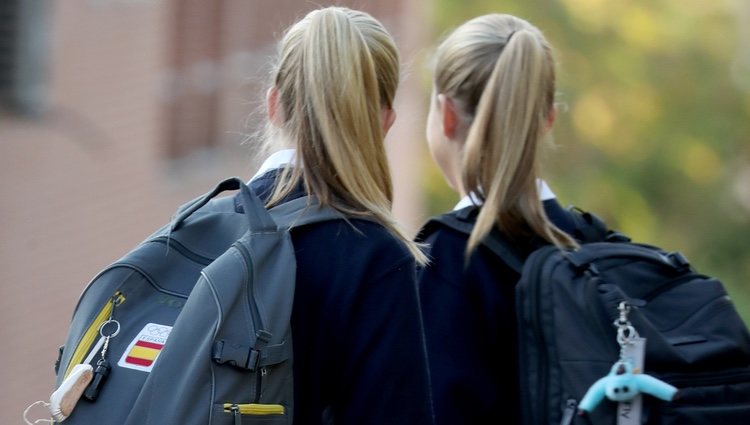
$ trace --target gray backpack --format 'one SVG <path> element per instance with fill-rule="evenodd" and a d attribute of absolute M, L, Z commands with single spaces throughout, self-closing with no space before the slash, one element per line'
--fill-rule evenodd
<path fill-rule="evenodd" d="M 69 401 L 54 417 L 68 424 L 291 424 L 293 407 L 292 348 L 290 321 L 294 295 L 296 262 L 289 232 L 291 228 L 344 217 L 333 210 L 317 207 L 311 198 L 303 197 L 287 202 L 267 211 L 262 203 L 240 179 L 234 178 L 221 183 L 213 191 L 181 207 L 171 222 L 94 278 L 82 295 L 76 308 L 67 339 L 56 365 L 58 388 L 79 364 L 91 364 L 92 379 L 73 409 Z M 211 199 L 229 189 L 240 189 L 239 197 L 244 213 L 237 212 L 234 197 Z"/>

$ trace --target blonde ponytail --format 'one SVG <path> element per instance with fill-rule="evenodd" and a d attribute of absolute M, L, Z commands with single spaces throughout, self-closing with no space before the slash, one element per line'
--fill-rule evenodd
<path fill-rule="evenodd" d="M 391 212 L 393 190 L 384 144 L 382 109 L 392 107 L 399 80 L 399 57 L 393 40 L 380 23 L 366 13 L 339 7 L 330 7 L 313 11 L 287 31 L 280 45 L 280 57 L 275 76 L 275 83 L 284 117 L 283 134 L 296 144 L 300 166 L 284 171 L 269 201 L 270 205 L 278 203 L 302 182 L 307 192 L 317 196 L 322 205 L 329 206 L 351 217 L 371 217 L 380 222 L 404 242 L 420 263 L 426 260 L 419 247 L 401 232 Z"/>
<path fill-rule="evenodd" d="M 540 166 L 539 145 L 546 133 L 545 127 L 553 107 L 555 84 L 554 62 L 550 47 L 539 30 L 524 20 L 508 15 L 493 14 L 473 19 L 455 30 L 438 48 L 436 67 L 436 90 L 458 101 L 469 115 L 473 117 L 464 146 L 462 176 L 463 188 L 474 193 L 484 202 L 467 245 L 467 254 L 472 252 L 485 236 L 496 226 L 511 239 L 521 240 L 535 235 L 562 248 L 572 248 L 578 246 L 573 239 L 550 222 L 545 213 L 537 188 Z"/>

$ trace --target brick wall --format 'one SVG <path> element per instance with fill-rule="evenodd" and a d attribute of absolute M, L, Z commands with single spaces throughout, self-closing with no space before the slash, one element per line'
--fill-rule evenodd
<path fill-rule="evenodd" d="M 305 0 L 226 0 L 210 14 L 203 0 L 68 0 L 47 3 L 52 7 L 52 50 L 47 112 L 39 118 L 23 118 L 7 114 L 0 115 L 0 341 L 2 396 L 0 400 L 0 423 L 20 423 L 23 409 L 33 401 L 48 399 L 54 380 L 52 366 L 80 291 L 96 272 L 123 254 L 169 218 L 178 204 L 209 189 L 218 179 L 231 175 L 250 176 L 253 170 L 252 145 L 240 144 L 253 127 L 246 115 L 256 107 L 273 41 L 288 24 L 314 6 Z M 394 164 L 397 214 L 413 228 L 421 218 L 416 157 L 422 154 L 424 111 L 421 94 L 414 80 L 407 80 L 398 99 L 399 118 L 387 142 Z M 424 13 L 425 0 L 372 2 L 352 2 L 380 18 L 396 36 L 406 57 L 417 54 L 422 40 L 406 14 Z M 192 51 L 177 51 L 181 34 L 175 21 L 188 4 L 192 18 L 182 22 L 214 45 L 188 44 Z M 192 129 L 190 120 L 213 119 L 213 124 Z M 176 152 L 169 149 L 170 140 L 189 145 Z M 193 101 L 201 105 L 193 110 L 180 110 Z M 212 24 L 221 34 L 199 30 Z M 192 144 L 208 146 L 191 150 Z M 41 417 L 36 409 L 32 420 Z"/>

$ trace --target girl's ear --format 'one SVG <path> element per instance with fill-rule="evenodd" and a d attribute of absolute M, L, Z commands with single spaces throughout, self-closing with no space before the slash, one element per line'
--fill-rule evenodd
<path fill-rule="evenodd" d="M 442 130 L 445 137 L 450 140 L 455 139 L 458 127 L 458 117 L 455 105 L 452 99 L 443 94 L 438 94 L 437 99 L 442 125 Z"/>
<path fill-rule="evenodd" d="M 546 120 L 545 132 L 551 130 L 553 126 L 556 119 L 557 112 L 557 108 L 553 105 L 550 109 Z"/>
<path fill-rule="evenodd" d="M 382 110 L 383 134 L 386 135 L 394 123 L 397 116 L 396 111 L 390 108 L 384 107 Z"/>
<path fill-rule="evenodd" d="M 266 102 L 268 117 L 271 124 L 276 127 L 282 127 L 284 122 L 283 115 L 282 111 L 280 110 L 279 99 L 279 91 L 275 86 L 271 86 L 268 90 L 266 94 Z"/>

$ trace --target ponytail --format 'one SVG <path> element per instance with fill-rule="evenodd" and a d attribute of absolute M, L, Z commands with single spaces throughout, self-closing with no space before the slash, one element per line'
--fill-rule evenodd
<path fill-rule="evenodd" d="M 462 180 L 465 190 L 472 191 L 483 203 L 467 245 L 467 255 L 471 253 L 495 226 L 507 236 L 516 240 L 537 236 L 561 248 L 572 248 L 578 246 L 573 239 L 550 222 L 540 201 L 537 183 L 540 174 L 539 145 L 547 131 L 545 127 L 553 107 L 555 78 L 551 48 L 538 30 L 526 21 L 507 15 L 486 15 L 467 22 L 446 39 L 438 50 L 436 77 L 437 90 L 459 100 L 473 117 L 464 146 L 462 169 Z M 441 72 L 443 66 L 449 72 Z"/>
<path fill-rule="evenodd" d="M 365 13 L 337 7 L 314 10 L 287 31 L 280 45 L 280 58 L 275 77 L 275 83 L 284 117 L 283 133 L 296 144 L 299 166 L 283 171 L 268 204 L 277 204 L 302 182 L 307 192 L 316 195 L 323 206 L 330 206 L 348 216 L 375 218 L 406 244 L 418 261 L 424 262 L 426 258 L 419 248 L 400 231 L 391 212 L 393 190 L 384 144 L 382 109 L 392 107 L 399 78 L 399 59 L 393 40 L 380 23 Z"/>

